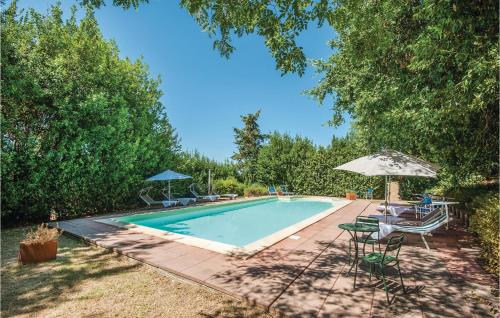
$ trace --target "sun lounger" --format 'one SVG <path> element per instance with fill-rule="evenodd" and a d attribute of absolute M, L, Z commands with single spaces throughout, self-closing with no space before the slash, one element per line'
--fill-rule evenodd
<path fill-rule="evenodd" d="M 176 197 L 174 199 L 179 202 L 182 206 L 186 206 L 192 203 L 196 203 L 198 199 L 189 197 L 184 197 L 180 198 Z"/>
<path fill-rule="evenodd" d="M 180 202 L 176 200 L 154 200 L 148 193 L 150 189 L 151 188 L 144 188 L 146 189 L 142 189 L 139 193 L 139 196 L 147 205 L 149 209 L 152 205 L 163 205 L 164 207 L 168 207 L 177 205 Z"/>
<path fill-rule="evenodd" d="M 169 200 L 168 193 L 168 189 L 162 189 L 162 193 L 166 199 L 167 200 L 176 201 L 183 206 L 186 206 L 191 203 L 195 203 L 196 202 L 196 198 L 188 197 L 174 197 L 174 196 L 171 192 L 170 194 L 170 198 Z"/>
<path fill-rule="evenodd" d="M 268 187 L 268 194 L 271 195 L 278 195 L 278 193 L 273 185 L 269 186 Z"/>
<path fill-rule="evenodd" d="M 295 193 L 287 191 L 287 189 L 285 185 L 280 185 L 281 194 L 282 192 L 284 196 L 285 195 L 292 195 Z"/>
<path fill-rule="evenodd" d="M 215 195 L 219 195 L 217 196 L 228 198 L 232 200 L 238 197 L 238 194 L 219 194 L 215 193 Z"/>
<path fill-rule="evenodd" d="M 221 197 L 218 195 L 201 195 L 196 192 L 194 188 L 194 184 L 193 184 L 189 186 L 189 188 L 190 192 L 195 196 L 197 200 L 209 201 L 213 202 L 216 201 Z"/>
<path fill-rule="evenodd" d="M 382 238 L 386 236 L 395 231 L 406 233 L 411 233 L 420 234 L 423 241 L 427 249 L 429 249 L 428 243 L 426 241 L 424 235 L 430 233 L 435 230 L 448 223 L 449 219 L 448 215 L 442 208 L 438 208 L 426 221 L 424 221 L 419 225 L 388 224 L 380 224 L 380 228 L 379 237 Z"/>

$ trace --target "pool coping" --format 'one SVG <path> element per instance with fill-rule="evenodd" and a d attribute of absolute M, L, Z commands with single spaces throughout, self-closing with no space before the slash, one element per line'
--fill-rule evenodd
<path fill-rule="evenodd" d="M 338 198 L 319 196 L 282 196 L 277 198 L 281 200 L 307 199 L 332 202 L 334 206 L 301 221 L 280 230 L 242 247 L 224 243 L 209 240 L 192 236 L 175 233 L 130 223 L 118 221 L 113 219 L 115 217 L 100 218 L 93 221 L 121 228 L 132 229 L 142 233 L 188 245 L 197 247 L 238 258 L 248 258 L 277 243 L 287 238 L 293 238 L 293 234 L 319 221 L 353 202 L 354 201 Z M 251 201 L 276 199 L 274 197 L 267 197 L 263 198 L 257 198 L 249 200 L 243 200 L 236 202 L 233 201 L 220 203 L 217 205 L 231 205 Z M 186 209 L 192 209 L 203 208 L 210 205 L 202 205 L 204 206 L 186 207 Z M 161 211 L 134 214 L 147 214 L 156 213 Z M 174 211 L 179 212 L 184 209 L 177 209 Z"/>

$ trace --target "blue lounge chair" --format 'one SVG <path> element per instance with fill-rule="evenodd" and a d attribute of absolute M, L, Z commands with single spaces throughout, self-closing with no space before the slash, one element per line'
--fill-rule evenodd
<path fill-rule="evenodd" d="M 373 188 L 368 188 L 366 193 L 365 195 L 365 199 L 368 199 L 373 200 L 373 192 L 374 192 Z"/>
<path fill-rule="evenodd" d="M 285 185 L 280 185 L 280 189 L 283 194 L 283 195 L 287 195 L 287 196 L 295 194 L 292 192 L 287 191 L 287 189 Z"/>
<path fill-rule="evenodd" d="M 421 217 L 426 214 L 431 212 L 433 209 L 433 204 L 432 199 L 430 195 L 426 193 L 421 200 L 422 201 L 415 205 L 415 210 L 416 214 L 420 214 Z"/>
<path fill-rule="evenodd" d="M 268 194 L 271 195 L 278 195 L 278 193 L 273 185 L 269 186 L 268 187 Z"/>

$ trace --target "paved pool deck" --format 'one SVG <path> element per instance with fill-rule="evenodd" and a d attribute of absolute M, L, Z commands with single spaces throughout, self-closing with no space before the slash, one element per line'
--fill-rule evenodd
<path fill-rule="evenodd" d="M 277 315 L 296 317 L 483 317 L 489 316 L 488 307 L 478 300 L 491 281 L 480 273 L 472 280 L 462 268 L 466 267 L 477 270 L 467 249 L 458 251 L 455 245 L 447 243 L 446 238 L 452 232 L 443 230 L 427 239 L 431 249 L 427 251 L 418 236 L 409 236 L 401 251 L 403 278 L 409 292 L 404 295 L 395 279 L 391 284 L 391 295 L 395 298 L 391 306 L 387 306 L 386 297 L 380 281 L 373 279 L 369 281 L 367 273 L 363 269 L 359 271 L 356 289 L 352 288 L 353 276 L 346 276 L 349 234 L 338 228 L 338 224 L 352 221 L 359 215 L 375 214 L 375 204 L 365 200 L 357 200 L 294 234 L 298 239 L 287 238 L 247 259 L 237 258 L 200 248 L 122 228 L 95 222 L 101 217 L 90 217 L 58 222 L 58 227 L 68 233 L 148 264 L 266 308 Z"/>

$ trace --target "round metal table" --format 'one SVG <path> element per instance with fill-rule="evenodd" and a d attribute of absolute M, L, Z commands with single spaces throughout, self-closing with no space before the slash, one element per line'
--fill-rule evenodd
<path fill-rule="evenodd" d="M 354 282 L 353 288 L 355 288 L 356 284 L 357 271 L 358 267 L 359 255 L 359 247 L 357 237 L 357 233 L 374 233 L 379 231 L 379 226 L 374 225 L 351 223 L 338 224 L 339 228 L 347 231 L 350 235 L 352 239 L 354 244 L 355 250 L 354 260 L 347 274 L 351 273 L 353 267 L 355 267 Z M 368 234 L 365 239 L 365 244 L 369 237 L 369 236 Z"/>

